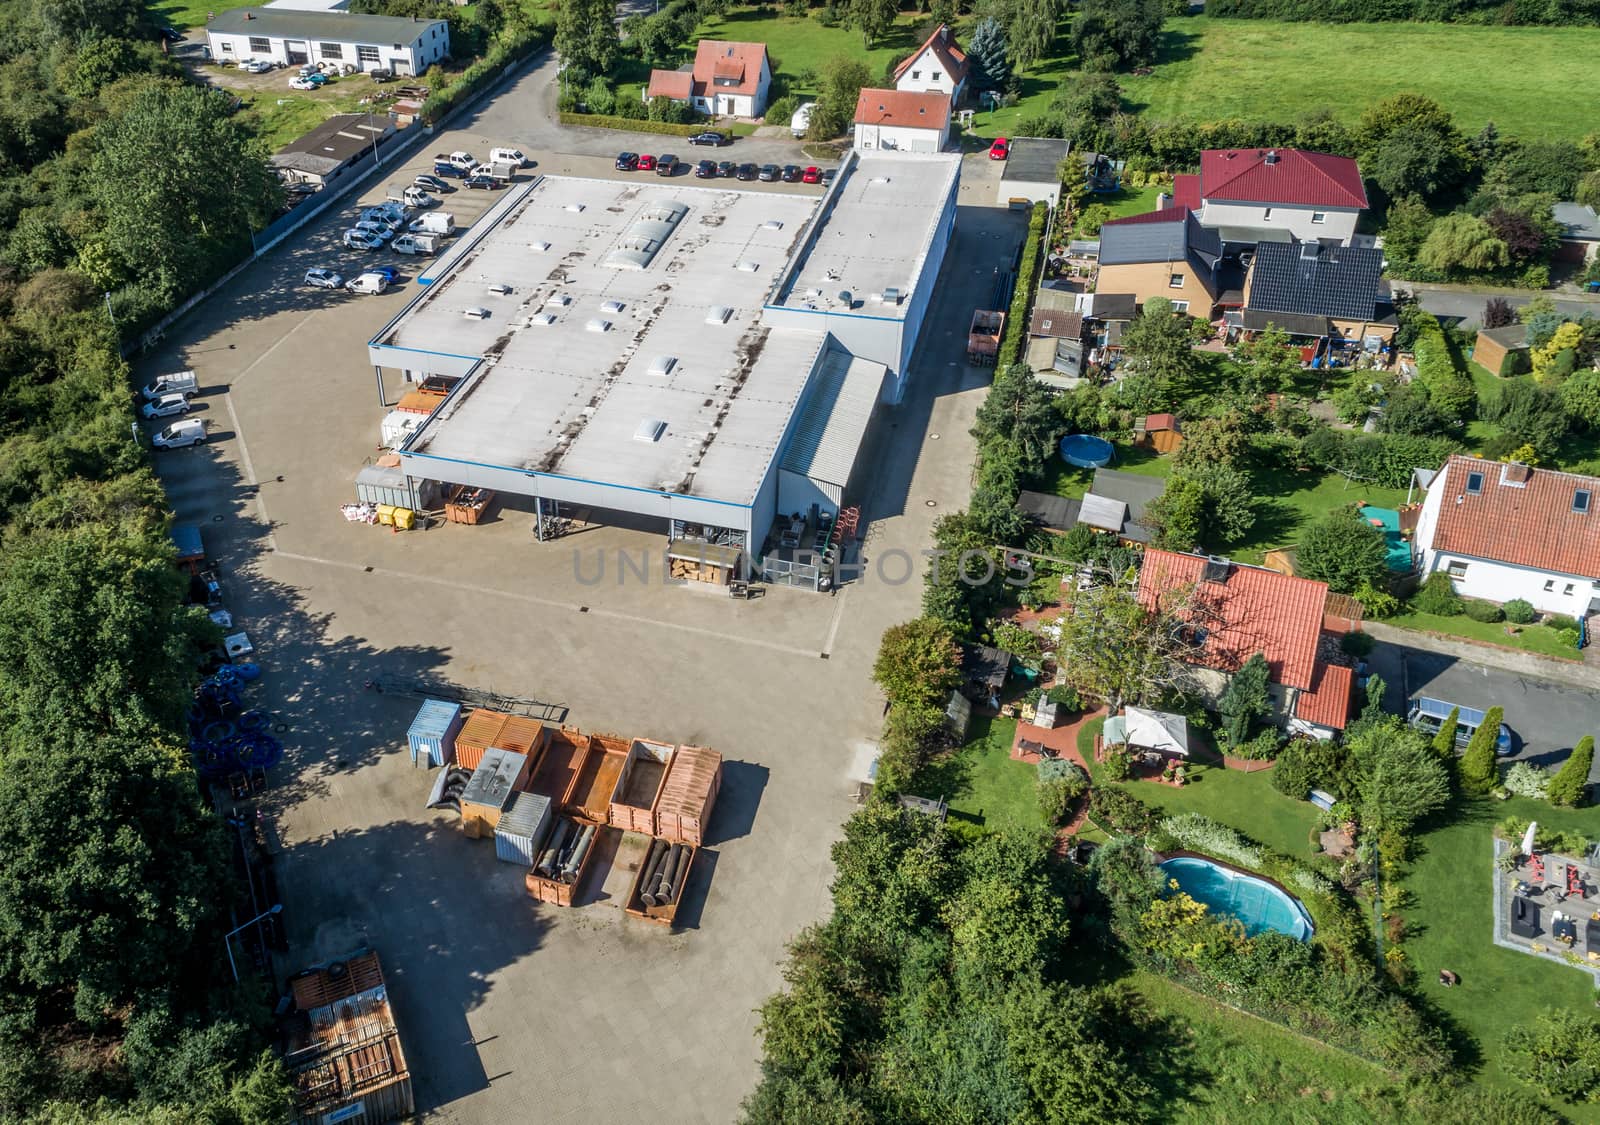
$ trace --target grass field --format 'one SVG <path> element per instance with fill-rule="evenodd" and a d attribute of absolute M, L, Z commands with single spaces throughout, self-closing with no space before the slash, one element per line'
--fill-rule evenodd
<path fill-rule="evenodd" d="M 1420 23 L 1334 24 L 1195 18 L 1168 20 L 1160 59 L 1151 77 L 1121 77 L 1125 101 L 1157 118 L 1293 120 L 1324 105 L 1352 124 L 1370 102 L 1400 91 L 1421 91 L 1447 107 L 1465 132 L 1475 133 L 1491 119 L 1505 136 L 1577 139 L 1593 128 L 1593 115 L 1583 100 L 1568 95 L 1589 83 L 1596 51 L 1600 51 L 1600 28 L 1494 27 Z"/>
<path fill-rule="evenodd" d="M 772 15 L 770 9 L 739 9 L 704 21 L 697 30 L 695 39 L 705 38 L 765 43 L 776 75 L 786 81 L 789 94 L 815 95 L 817 77 L 829 60 L 840 55 L 861 58 L 867 63 L 875 83 L 885 77 L 888 70 L 921 43 L 917 32 L 929 23 L 926 13 L 902 12 L 890 33 L 867 51 L 860 32 L 841 27 L 825 27 L 815 18 Z M 688 44 L 683 55 L 686 62 L 693 57 L 693 44 Z"/>
<path fill-rule="evenodd" d="M 1578 651 L 1559 640 L 1557 631 L 1542 625 L 1517 626 L 1518 632 L 1514 635 L 1507 634 L 1505 623 L 1481 623 L 1463 615 L 1447 617 L 1420 613 L 1407 613 L 1385 620 L 1383 624 L 1459 637 L 1468 640 L 1516 648 L 1543 655 L 1576 661 L 1581 660 Z"/>
<path fill-rule="evenodd" d="M 163 0 L 150 6 L 152 13 L 156 18 L 164 20 L 174 27 L 180 29 L 203 27 L 207 21 L 208 14 L 216 14 L 233 9 L 252 5 L 255 0 Z"/>
<path fill-rule="evenodd" d="M 974 715 L 967 743 L 953 756 L 946 774 L 950 788 L 946 793 L 922 795 L 946 797 L 953 816 L 980 823 L 991 830 L 1007 823 L 1019 823 L 1033 828 L 1042 824 L 1035 793 L 1036 767 L 1009 758 L 1016 725 L 1013 719 Z"/>

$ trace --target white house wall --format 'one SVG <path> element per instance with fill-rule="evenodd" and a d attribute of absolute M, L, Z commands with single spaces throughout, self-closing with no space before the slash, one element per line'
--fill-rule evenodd
<path fill-rule="evenodd" d="M 1586 615 L 1591 600 L 1600 596 L 1600 584 L 1585 578 L 1558 574 L 1512 564 L 1483 560 L 1448 552 L 1429 550 L 1424 553 L 1423 575 L 1438 571 L 1448 573 L 1452 563 L 1465 564 L 1464 576 L 1451 580 L 1455 591 L 1461 596 L 1503 602 L 1515 599 L 1524 599 L 1541 611 L 1579 617 Z"/>
<path fill-rule="evenodd" d="M 1302 242 L 1336 238 L 1342 245 L 1350 245 L 1360 213 L 1357 209 L 1324 208 L 1307 208 L 1278 204 L 1271 205 L 1269 217 L 1267 205 L 1255 203 L 1247 204 L 1221 202 L 1205 200 L 1201 216 L 1201 223 L 1208 228 L 1229 227 L 1268 228 L 1285 230 Z M 1313 213 L 1324 214 L 1324 221 L 1316 224 L 1311 221 Z"/>
<path fill-rule="evenodd" d="M 1031 203 L 1045 201 L 1053 208 L 1058 207 L 1061 187 L 1060 181 L 1052 179 L 1046 182 L 1037 182 L 1001 179 L 998 183 L 997 196 L 997 203 L 1002 206 L 1007 206 L 1015 199 L 1025 199 Z"/>
<path fill-rule="evenodd" d="M 856 127 L 854 147 L 862 151 L 882 150 L 933 153 L 942 151 L 945 141 L 946 127 L 935 128 L 862 124 L 858 123 Z"/>
<path fill-rule="evenodd" d="M 959 88 L 939 57 L 930 47 L 923 50 L 905 71 L 897 82 L 896 89 L 909 92 L 937 92 L 949 95 L 954 103 L 959 92 Z"/>
<path fill-rule="evenodd" d="M 279 36 L 253 37 L 247 34 L 207 33 L 213 60 L 237 60 L 260 59 L 290 65 L 287 43 L 304 43 L 306 61 L 356 65 L 364 71 L 382 68 L 392 69 L 398 74 L 419 75 L 429 66 L 449 56 L 448 24 L 421 25 L 418 38 L 396 50 L 393 43 L 372 43 L 367 41 L 318 39 L 300 36 Z M 374 48 L 379 53 L 376 61 L 358 59 L 358 47 Z M 251 50 L 250 38 L 266 38 L 269 48 L 265 51 Z M 337 56 L 325 53 L 323 49 L 326 44 L 336 44 L 340 50 Z"/>

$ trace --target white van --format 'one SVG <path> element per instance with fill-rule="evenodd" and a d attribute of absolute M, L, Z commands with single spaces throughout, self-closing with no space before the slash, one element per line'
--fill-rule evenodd
<path fill-rule="evenodd" d="M 200 419 L 183 419 L 169 425 L 152 436 L 152 444 L 157 448 L 172 449 L 206 443 L 207 438 L 204 421 Z"/>
<path fill-rule="evenodd" d="M 160 376 L 141 390 L 141 395 L 145 401 L 152 401 L 165 395 L 173 393 L 192 394 L 198 392 L 198 379 L 195 371 L 189 370 Z"/>
<path fill-rule="evenodd" d="M 366 272 L 346 282 L 345 286 L 346 290 L 353 293 L 373 295 L 385 293 L 389 285 L 386 275 L 374 272 Z"/>
<path fill-rule="evenodd" d="M 518 149 L 497 147 L 491 149 L 489 159 L 490 164 L 501 164 L 508 165 L 514 168 L 521 168 L 527 164 L 527 160 L 524 154 Z"/>
<path fill-rule="evenodd" d="M 406 254 L 431 254 L 437 251 L 439 240 L 438 234 L 423 233 L 419 232 L 399 236 L 391 244 L 391 249 L 397 253 Z"/>
<path fill-rule="evenodd" d="M 797 109 L 792 118 L 790 127 L 793 136 L 797 139 L 803 138 L 808 129 L 815 102 L 808 102 L 803 104 Z"/>

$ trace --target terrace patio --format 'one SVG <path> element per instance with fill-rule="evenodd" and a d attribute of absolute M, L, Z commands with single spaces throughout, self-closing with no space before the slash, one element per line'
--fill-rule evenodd
<path fill-rule="evenodd" d="M 1518 842 L 1495 839 L 1493 940 L 1496 945 L 1590 971 L 1600 986 L 1600 868 L 1592 851 L 1583 859 L 1545 853 L 1523 854 Z M 1500 870 L 1500 856 L 1513 853 L 1517 860 L 1510 871 Z"/>

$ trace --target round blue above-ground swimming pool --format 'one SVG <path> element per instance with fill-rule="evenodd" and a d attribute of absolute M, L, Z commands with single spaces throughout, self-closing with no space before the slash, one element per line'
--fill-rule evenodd
<path fill-rule="evenodd" d="M 1091 468 L 1102 467 L 1110 462 L 1114 453 L 1114 448 L 1110 442 L 1100 438 L 1084 434 L 1071 434 L 1061 439 L 1059 447 L 1061 455 L 1068 463 L 1078 467 Z"/>
<path fill-rule="evenodd" d="M 1236 871 L 1201 857 L 1176 857 L 1160 864 L 1164 873 L 1178 884 L 1178 889 L 1210 908 L 1213 913 L 1228 915 L 1239 920 L 1250 937 L 1272 929 L 1302 941 L 1309 939 L 1313 931 L 1312 923 L 1302 904 L 1278 887 L 1259 878 Z"/>

